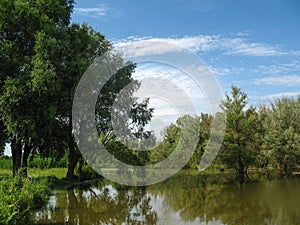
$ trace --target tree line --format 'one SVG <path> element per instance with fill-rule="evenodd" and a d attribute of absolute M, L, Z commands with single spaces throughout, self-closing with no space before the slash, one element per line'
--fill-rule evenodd
<path fill-rule="evenodd" d="M 284 97 L 278 98 L 266 104 L 262 104 L 258 106 L 247 106 L 248 100 L 247 94 L 235 86 L 232 86 L 231 94 L 226 94 L 226 98 L 221 103 L 222 112 L 215 115 L 204 114 L 194 117 L 200 127 L 198 144 L 191 158 L 185 168 L 199 168 L 201 158 L 206 150 L 206 146 L 212 132 L 214 132 L 211 128 L 212 121 L 216 120 L 225 114 L 226 122 L 226 126 L 224 138 L 218 155 L 214 161 L 213 165 L 221 165 L 235 170 L 237 178 L 242 184 L 249 179 L 248 173 L 250 168 L 261 168 L 269 177 L 269 170 L 273 169 L 284 175 L 289 175 L 300 167 L 300 96 L 292 98 Z M 157 148 L 153 150 L 150 156 L 150 162 L 155 163 L 170 155 L 177 145 L 180 137 L 181 125 L 181 118 L 179 118 L 176 123 L 172 124 L 166 128 L 164 139 Z"/>

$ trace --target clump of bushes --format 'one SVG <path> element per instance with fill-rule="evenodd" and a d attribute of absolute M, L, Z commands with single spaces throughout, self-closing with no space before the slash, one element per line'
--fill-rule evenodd
<path fill-rule="evenodd" d="M 7 156 L 0 156 L 0 169 L 12 169 L 12 163 L 13 165 L 12 161 L 12 158 Z"/>
<path fill-rule="evenodd" d="M 31 168 L 38 168 L 42 169 L 55 168 L 66 168 L 68 164 L 67 160 L 68 160 L 66 156 L 65 156 L 62 158 L 58 159 L 51 157 L 46 157 L 36 156 L 34 157 L 29 159 L 28 162 L 28 167 Z M 12 168 L 12 157 L 6 156 L 0 156 L 0 169 L 7 169 L 11 170 Z"/>
<path fill-rule="evenodd" d="M 22 225 L 31 224 L 30 221 L 31 217 L 35 211 L 42 208 L 47 202 L 50 195 L 50 189 L 46 179 L 33 180 L 26 178 L 16 177 L 18 178 L 2 178 L 0 185 L 0 224 L 5 225 Z"/>
<path fill-rule="evenodd" d="M 38 168 L 42 169 L 55 168 L 66 168 L 68 164 L 67 161 L 67 157 L 65 156 L 59 160 L 53 157 L 46 157 L 36 156 L 34 157 L 28 161 L 28 167 L 31 168 Z"/>

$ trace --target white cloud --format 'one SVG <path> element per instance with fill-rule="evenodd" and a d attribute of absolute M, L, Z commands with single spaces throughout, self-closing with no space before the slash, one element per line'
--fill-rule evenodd
<path fill-rule="evenodd" d="M 228 38 L 218 35 L 200 35 L 196 36 L 187 36 L 179 38 L 162 38 L 144 37 L 140 37 L 132 36 L 125 40 L 120 40 L 115 42 L 115 46 L 124 49 L 130 45 L 134 42 L 144 40 L 159 42 L 166 42 L 189 50 L 197 53 L 213 51 L 220 51 L 224 54 L 231 55 L 260 56 L 262 57 L 271 56 L 277 56 L 284 55 L 289 53 L 292 54 L 292 52 L 296 53 L 297 51 L 295 50 L 288 52 L 283 51 L 277 46 L 270 45 L 262 43 L 256 43 L 250 42 L 246 39 L 239 36 L 232 38 Z M 155 48 L 153 48 L 153 43 L 149 42 L 149 45 L 145 46 L 136 46 L 140 48 L 142 47 L 146 55 L 146 53 L 158 51 L 159 50 Z M 161 48 L 160 51 L 166 52 L 168 49 Z M 162 46 L 157 46 L 159 48 Z"/>
<path fill-rule="evenodd" d="M 220 76 L 235 75 L 240 74 L 245 71 L 245 69 L 241 67 L 229 68 L 224 68 L 218 67 L 208 66 L 210 70 L 211 70 L 213 75 Z"/>
<path fill-rule="evenodd" d="M 74 12 L 80 15 L 94 18 L 98 18 L 106 16 L 107 12 L 107 7 L 105 5 L 101 5 L 101 6 L 90 8 L 76 8 L 75 6 Z"/>
<path fill-rule="evenodd" d="M 155 118 L 162 118 L 167 121 L 166 123 L 175 122 L 178 117 L 187 114 L 194 115 L 202 112 L 209 113 L 211 112 L 211 108 L 201 87 L 198 86 L 188 75 L 177 69 L 172 67 L 157 63 L 144 63 L 138 66 L 133 76 L 141 82 L 141 86 L 134 95 L 140 99 L 147 97 L 150 97 L 150 107 L 154 107 L 154 114 Z"/>
<path fill-rule="evenodd" d="M 261 65 L 251 71 L 255 72 L 254 73 L 260 74 L 264 74 L 271 75 L 269 74 L 275 75 L 286 74 L 298 72 L 300 69 L 300 62 L 298 61 L 293 61 L 289 63 L 280 64 L 266 65 Z"/>
<path fill-rule="evenodd" d="M 246 41 L 246 40 L 242 38 L 239 38 L 229 39 L 228 38 L 223 40 L 223 45 L 226 50 L 226 54 L 235 55 L 259 56 L 276 56 L 286 54 L 280 50 L 278 46 L 273 46 L 261 43 L 250 43 Z"/>
<path fill-rule="evenodd" d="M 259 85 L 264 85 L 281 86 L 285 86 L 289 87 L 296 86 L 300 86 L 300 76 L 294 75 L 285 75 L 283 76 L 273 76 L 261 78 L 255 79 L 253 81 L 254 84 Z"/>
<path fill-rule="evenodd" d="M 274 99 L 284 97 L 282 96 L 289 97 L 293 97 L 300 96 L 300 92 L 282 92 L 280 93 L 272 94 L 261 97 L 263 99 Z"/>

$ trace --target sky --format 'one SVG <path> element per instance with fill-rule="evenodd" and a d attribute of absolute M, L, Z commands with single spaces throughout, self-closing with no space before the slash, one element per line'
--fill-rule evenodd
<path fill-rule="evenodd" d="M 253 0 L 249 1 L 237 0 L 152 0 L 145 1 L 137 0 L 77 0 L 72 17 L 73 22 L 89 24 L 117 46 L 125 46 L 135 41 L 146 40 L 162 41 L 176 45 L 188 50 L 197 55 L 211 71 L 223 94 L 229 93 L 232 85 L 237 86 L 247 93 L 249 100 L 249 105 L 257 105 L 281 96 L 296 96 L 300 94 L 300 0 Z M 161 78 L 169 79 L 173 76 L 173 84 L 180 86 L 181 90 L 189 96 L 195 107 L 197 112 L 210 110 L 203 105 L 205 101 L 205 93 L 182 78 L 182 72 L 164 65 L 152 64 L 138 65 L 137 71 L 138 77 L 150 77 L 154 74 Z M 176 110 L 171 103 L 155 97 L 149 102 L 157 107 L 154 124 L 166 124 L 175 119 Z M 185 101 L 178 99 L 175 105 L 183 105 Z M 154 84 L 153 89 L 154 94 L 158 89 Z M 165 91 L 172 93 L 171 87 Z"/>

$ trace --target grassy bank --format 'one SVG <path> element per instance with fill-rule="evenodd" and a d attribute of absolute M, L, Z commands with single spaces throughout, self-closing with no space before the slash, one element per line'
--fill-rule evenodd
<path fill-rule="evenodd" d="M 21 225 L 32 224 L 30 220 L 31 217 L 34 212 L 42 208 L 46 204 L 51 193 L 48 181 L 44 179 L 15 178 L 1 177 L 0 188 L 0 225 Z"/>
<path fill-rule="evenodd" d="M 66 177 L 67 172 L 67 168 L 51 168 L 47 169 L 33 168 L 28 168 L 28 177 L 36 178 L 39 177 L 52 177 L 54 176 L 58 178 L 58 179 L 62 179 Z M 0 177 L 5 176 L 3 177 L 8 177 L 12 175 L 12 170 L 10 169 L 0 169 Z"/>

